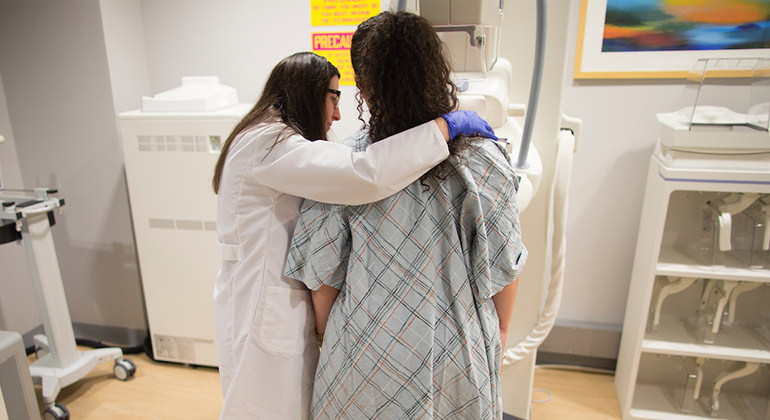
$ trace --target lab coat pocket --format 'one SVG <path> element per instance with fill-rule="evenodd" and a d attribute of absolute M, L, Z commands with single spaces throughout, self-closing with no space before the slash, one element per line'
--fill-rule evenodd
<path fill-rule="evenodd" d="M 264 296 L 264 311 L 260 327 L 260 338 L 266 350 L 275 353 L 287 355 L 297 355 L 303 352 L 309 325 L 313 320 L 311 316 L 311 302 L 310 291 L 306 290 L 280 287 L 268 287 Z"/>

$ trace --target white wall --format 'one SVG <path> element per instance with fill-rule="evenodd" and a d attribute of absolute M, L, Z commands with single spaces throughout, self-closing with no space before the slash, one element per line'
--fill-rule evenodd
<path fill-rule="evenodd" d="M 147 62 L 146 41 L 144 29 L 141 4 L 136 0 L 99 0 L 109 76 L 114 106 L 114 110 L 124 110 L 140 108 L 141 97 L 151 95 Z"/>
<path fill-rule="evenodd" d="M 570 24 L 567 73 L 564 78 L 565 90 L 563 106 L 566 113 L 583 120 L 582 136 L 574 162 L 569 206 L 567 263 L 564 297 L 559 315 L 559 322 L 608 324 L 612 328 L 620 329 L 622 325 L 636 242 L 648 164 L 660 131 L 655 114 L 675 111 L 693 104 L 695 89 L 683 80 L 573 80 L 580 7 L 573 7 Z M 748 96 L 740 81 L 724 80 L 708 88 L 719 102 L 711 105 L 735 106 L 737 110 L 747 105 Z"/>
<path fill-rule="evenodd" d="M 311 50 L 311 33 L 329 31 L 354 31 L 356 27 L 310 27 L 310 2 L 297 0 L 271 1 L 233 0 L 220 1 L 204 0 L 142 0 L 142 6 L 151 92 L 155 94 L 179 86 L 182 76 L 217 75 L 222 84 L 236 88 L 241 103 L 252 103 L 256 101 L 273 66 L 283 58 L 295 52 Z M 353 86 L 342 86 L 341 114 L 343 119 L 334 125 L 333 130 L 340 138 L 361 126 L 356 117 Z"/>
<path fill-rule="evenodd" d="M 27 305 L 35 305 L 34 287 L 31 281 L 31 275 L 25 261 L 26 255 L 23 247 L 18 243 L 7 243 L 0 246 L 0 266 L 3 272 L 0 282 L 0 329 L 12 329 L 16 331 L 26 332 L 41 324 L 42 320 L 39 314 L 35 311 L 25 311 L 19 310 Z M 0 77 L 0 135 L 5 136 L 5 142 L 0 143 L 0 173 L 3 188 L 14 189 L 20 189 L 24 187 L 17 156 L 14 138 L 2 83 L 2 77 Z"/>
<path fill-rule="evenodd" d="M 73 322 L 141 329 L 146 326 L 134 248 L 113 103 L 99 5 L 96 0 L 70 1 L 0 1 L 0 70 L 23 183 L 26 188 L 44 186 L 58 189 L 66 203 L 53 231 L 64 285 Z M 26 318 L 35 313 L 36 304 L 11 290 L 10 296 L 18 297 L 7 311 Z M 4 274 L 0 281 L 3 291 L 26 279 Z M 6 317 L 4 328 L 26 333 L 26 324 L 16 324 Z M 4 246 L 0 251 L 7 259 L 8 246 Z M 22 258 L 12 264 L 26 264 Z"/>

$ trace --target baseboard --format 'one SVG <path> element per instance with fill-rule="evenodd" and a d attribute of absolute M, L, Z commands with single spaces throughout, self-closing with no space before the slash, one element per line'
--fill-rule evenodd
<path fill-rule="evenodd" d="M 536 366 L 568 366 L 590 368 L 605 371 L 610 371 L 614 372 L 617 364 L 617 359 L 611 359 L 555 353 L 551 353 L 538 351 L 536 358 Z"/>
<path fill-rule="evenodd" d="M 143 348 L 148 331 L 144 329 L 138 329 L 108 326 L 80 323 L 73 323 L 73 330 L 76 341 L 85 343 L 90 346 L 96 347 L 105 346 L 127 348 L 131 349 L 136 348 Z M 26 349 L 34 346 L 34 342 L 33 337 L 38 334 L 44 334 L 44 329 L 42 324 L 21 335 Z"/>
<path fill-rule="evenodd" d="M 558 321 L 538 350 L 536 364 L 559 364 L 576 365 L 601 369 L 615 369 L 619 349 L 621 330 L 621 325 L 609 324 L 563 321 Z"/>

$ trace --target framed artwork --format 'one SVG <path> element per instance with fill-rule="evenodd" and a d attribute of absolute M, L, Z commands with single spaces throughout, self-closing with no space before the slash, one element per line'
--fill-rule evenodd
<path fill-rule="evenodd" d="M 770 58 L 770 0 L 582 0 L 574 77 L 578 79 L 680 78 L 684 78 L 700 58 Z M 721 77 L 741 77 L 740 73 L 721 72 Z"/>

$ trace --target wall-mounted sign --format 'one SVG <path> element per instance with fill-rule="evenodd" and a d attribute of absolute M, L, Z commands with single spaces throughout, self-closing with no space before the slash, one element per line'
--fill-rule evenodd
<path fill-rule="evenodd" d="M 354 26 L 359 24 L 365 20 L 380 13 L 381 9 L 380 0 L 310 0 L 311 8 L 311 26 Z"/>
<path fill-rule="evenodd" d="M 353 71 L 350 58 L 350 45 L 353 32 L 335 32 L 331 33 L 312 33 L 312 51 L 326 58 L 336 66 L 341 74 L 340 85 L 354 85 Z"/>

